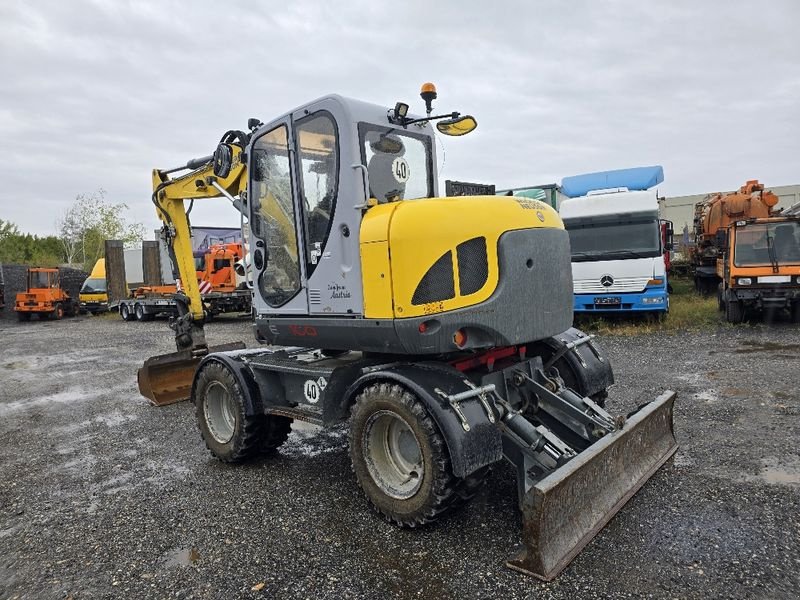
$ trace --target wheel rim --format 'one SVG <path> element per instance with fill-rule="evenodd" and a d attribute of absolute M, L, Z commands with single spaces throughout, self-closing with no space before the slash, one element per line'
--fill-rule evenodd
<path fill-rule="evenodd" d="M 123 305 L 120 311 L 123 319 L 127 319 L 128 315 L 128 310 L 127 306 Z"/>
<path fill-rule="evenodd" d="M 382 492 L 393 498 L 406 499 L 414 495 L 422 485 L 424 470 L 424 460 L 418 439 L 408 422 L 399 415 L 391 411 L 381 410 L 371 415 L 365 425 L 362 442 L 364 459 L 371 477 Z"/>
<path fill-rule="evenodd" d="M 136 305 L 135 310 L 137 318 L 141 320 L 143 317 L 143 309 L 141 305 Z"/>
<path fill-rule="evenodd" d="M 236 421 L 234 404 L 230 393 L 226 386 L 218 382 L 211 382 L 206 389 L 204 397 L 204 416 L 210 433 L 214 440 L 221 444 L 228 443 L 234 436 Z"/>

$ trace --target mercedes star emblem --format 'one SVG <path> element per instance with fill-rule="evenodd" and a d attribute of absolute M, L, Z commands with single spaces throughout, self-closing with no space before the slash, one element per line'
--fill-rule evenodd
<path fill-rule="evenodd" d="M 614 284 L 614 280 L 612 276 L 607 274 L 608 275 L 603 275 L 600 280 L 601 285 L 607 288 L 612 286 Z"/>

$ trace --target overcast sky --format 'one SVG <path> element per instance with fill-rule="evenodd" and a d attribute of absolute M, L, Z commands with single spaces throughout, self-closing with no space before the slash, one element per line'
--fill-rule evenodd
<path fill-rule="evenodd" d="M 0 13 L 0 219 L 15 221 L 23 231 L 47 235 L 77 194 L 106 189 L 108 199 L 129 204 L 128 218 L 158 227 L 150 199 L 150 169 L 172 167 L 211 152 L 224 130 L 245 128 L 248 116 L 266 121 L 319 96 L 334 92 L 389 106 L 402 99 L 420 112 L 419 84 L 433 80 L 439 91 L 438 109 L 474 114 L 480 127 L 466 138 L 445 138 L 446 160 L 439 178 L 494 183 L 501 188 L 560 181 L 563 176 L 591 171 L 662 163 L 667 178 L 660 189 L 669 196 L 736 188 L 751 177 L 772 185 L 800 184 L 800 4 L 797 0 L 725 1 L 651 1 L 405 2 L 351 1 L 218 1 L 167 2 L 1 0 Z M 238 218 L 226 202 L 196 205 L 192 221 L 199 225 L 238 225 Z"/>

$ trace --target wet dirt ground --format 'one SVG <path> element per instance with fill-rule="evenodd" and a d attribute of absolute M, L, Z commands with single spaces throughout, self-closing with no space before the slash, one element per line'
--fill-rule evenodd
<path fill-rule="evenodd" d="M 407 532 L 385 523 L 370 512 L 349 468 L 345 427 L 327 431 L 298 426 L 277 455 L 236 466 L 222 464 L 209 455 L 200 439 L 190 403 L 154 409 L 136 393 L 135 370 L 147 356 L 173 350 L 165 322 L 126 323 L 116 318 L 81 318 L 19 324 L 4 316 L 0 326 L 0 598 L 640 598 L 796 598 L 800 576 L 800 327 L 783 323 L 722 329 L 701 333 L 602 338 L 601 343 L 612 360 L 617 380 L 607 407 L 622 414 L 669 388 L 678 391 L 674 424 L 681 449 L 625 507 L 555 582 L 545 584 L 503 567 L 521 536 L 513 472 L 504 465 L 495 469 L 486 487 L 471 504 L 433 527 Z M 255 346 L 247 321 L 212 322 L 207 337 L 214 343 L 240 340 Z"/>

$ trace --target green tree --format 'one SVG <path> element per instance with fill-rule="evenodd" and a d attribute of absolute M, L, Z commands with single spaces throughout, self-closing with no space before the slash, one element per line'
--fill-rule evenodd
<path fill-rule="evenodd" d="M 0 220 L 0 263 L 16 263 L 29 264 L 37 266 L 56 266 L 64 262 L 64 256 L 59 239 L 54 236 L 39 237 L 31 234 L 22 234 L 14 223 L 7 221 Z"/>
<path fill-rule="evenodd" d="M 125 203 L 113 203 L 107 200 L 105 191 L 100 189 L 90 194 L 79 194 L 71 206 L 58 222 L 59 238 L 67 263 L 82 263 L 84 270 L 90 270 L 96 261 L 104 255 L 104 242 L 108 239 L 122 240 L 127 247 L 137 244 L 143 240 L 145 229 L 142 223 L 128 223 L 123 216 L 128 207 Z"/>

